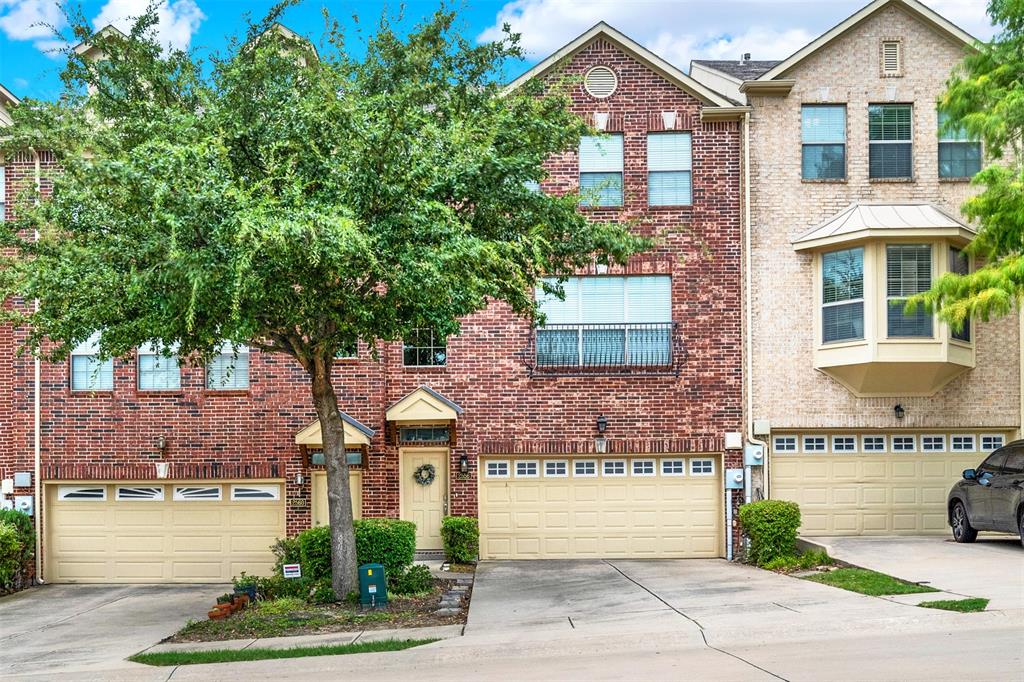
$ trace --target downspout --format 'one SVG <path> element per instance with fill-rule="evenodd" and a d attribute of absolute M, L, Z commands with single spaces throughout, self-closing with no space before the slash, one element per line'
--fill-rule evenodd
<path fill-rule="evenodd" d="M 35 554 L 35 575 L 37 583 L 42 584 L 42 559 L 41 518 L 43 506 L 40 499 L 41 491 L 40 477 L 41 473 L 41 362 L 38 351 L 34 355 L 34 389 L 33 393 L 34 429 L 33 443 L 34 459 L 34 506 Z M 35 205 L 39 207 L 41 188 L 41 159 L 37 150 L 30 148 L 34 158 Z M 34 313 L 39 311 L 39 299 L 34 299 Z M 38 241 L 39 233 L 37 228 L 34 232 L 34 239 Z"/>

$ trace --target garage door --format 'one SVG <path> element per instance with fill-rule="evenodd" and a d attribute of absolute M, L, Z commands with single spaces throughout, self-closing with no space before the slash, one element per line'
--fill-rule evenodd
<path fill-rule="evenodd" d="M 225 582 L 245 571 L 250 574 L 268 575 L 275 560 L 269 549 L 276 538 L 285 536 L 285 511 L 282 483 L 252 482 L 142 482 L 47 484 L 45 563 L 47 581 L 60 582 L 142 583 L 147 582 Z"/>
<path fill-rule="evenodd" d="M 317 471 L 312 473 L 312 491 L 313 495 L 312 510 L 312 526 L 329 525 L 328 501 L 327 496 L 327 477 L 325 471 Z M 362 519 L 362 469 L 349 469 L 349 480 L 353 510 L 353 519 Z"/>
<path fill-rule="evenodd" d="M 775 436 L 771 462 L 771 497 L 800 503 L 803 522 L 800 533 L 810 536 L 841 535 L 895 535 L 944 534 L 948 532 L 946 521 L 946 500 L 950 488 L 965 469 L 977 466 L 986 456 L 979 451 L 982 439 L 976 434 L 940 434 L 854 435 L 844 434 L 840 436 Z M 985 445 L 1001 444 L 1004 437 L 985 435 Z"/>
<path fill-rule="evenodd" d="M 717 456 L 667 456 L 656 458 L 539 459 L 483 458 L 480 491 L 481 557 L 485 559 L 618 558 L 625 557 L 664 558 L 720 557 L 723 544 L 719 460 Z"/>

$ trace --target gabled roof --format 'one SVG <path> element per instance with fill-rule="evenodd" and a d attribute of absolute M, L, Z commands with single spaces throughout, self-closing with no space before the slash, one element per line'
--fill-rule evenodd
<path fill-rule="evenodd" d="M 5 103 L 9 105 L 16 106 L 20 103 L 20 99 L 0 83 L 0 103 Z"/>
<path fill-rule="evenodd" d="M 124 38 L 129 37 L 112 24 L 108 24 L 94 34 L 93 38 L 100 36 L 106 36 L 112 34 Z M 91 41 L 84 41 L 72 48 L 76 54 L 87 56 L 95 49 Z"/>
<path fill-rule="evenodd" d="M 425 385 L 422 385 L 391 405 L 386 411 L 386 421 L 447 421 L 454 420 L 463 413 L 463 409 L 451 400 Z"/>
<path fill-rule="evenodd" d="M 738 81 L 751 80 L 757 78 L 781 62 L 778 60 L 691 60 L 691 65 L 696 64 L 712 70 L 718 71 L 726 76 Z"/>
<path fill-rule="evenodd" d="M 875 0 L 870 3 L 755 79 L 759 81 L 772 80 L 784 74 L 808 57 L 858 25 L 876 13 L 891 5 L 895 5 L 917 17 L 951 40 L 967 45 L 977 41 L 974 37 L 939 14 L 917 0 Z"/>
<path fill-rule="evenodd" d="M 873 237 L 922 236 L 942 236 L 958 238 L 966 243 L 976 236 L 976 230 L 943 209 L 928 202 L 876 203 L 854 203 L 793 240 L 795 251 L 806 250 Z"/>
<path fill-rule="evenodd" d="M 736 107 L 737 103 L 703 85 L 663 59 L 624 34 L 602 21 L 591 28 L 514 80 L 506 87 L 505 92 L 515 90 L 531 79 L 541 76 L 569 57 L 585 47 L 598 37 L 605 38 L 678 87 L 697 97 L 706 105 L 727 108 Z"/>
<path fill-rule="evenodd" d="M 339 410 L 339 414 L 343 421 L 346 446 L 357 445 L 368 445 L 376 432 L 349 415 Z M 322 434 L 319 419 L 317 419 L 298 432 L 295 437 L 295 443 L 301 445 L 311 445 L 318 446 L 322 445 Z"/>

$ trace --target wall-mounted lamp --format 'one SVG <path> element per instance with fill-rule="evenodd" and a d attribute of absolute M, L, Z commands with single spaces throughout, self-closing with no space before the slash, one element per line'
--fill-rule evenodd
<path fill-rule="evenodd" d="M 608 419 L 603 415 L 599 415 L 596 421 L 597 431 L 602 434 L 606 431 L 608 424 Z"/>
<path fill-rule="evenodd" d="M 164 453 L 167 447 L 167 440 L 164 435 L 160 435 L 156 441 L 156 446 L 159 452 L 162 454 Z"/>
<path fill-rule="evenodd" d="M 469 465 L 468 458 L 466 454 L 461 454 L 459 460 L 459 469 L 460 473 L 464 474 L 468 473 L 469 469 Z"/>
<path fill-rule="evenodd" d="M 304 476 L 301 472 L 296 474 L 295 479 L 295 484 L 298 485 L 303 485 L 305 481 L 305 477 Z"/>
<path fill-rule="evenodd" d="M 607 418 L 603 415 L 599 415 L 596 421 L 596 424 L 599 435 L 594 439 L 595 452 L 598 454 L 603 454 L 607 453 L 608 443 L 607 439 L 603 435 L 607 428 L 608 424 Z"/>
<path fill-rule="evenodd" d="M 905 415 L 905 410 L 901 404 L 897 404 L 894 408 L 894 415 L 897 420 L 902 420 Z"/>

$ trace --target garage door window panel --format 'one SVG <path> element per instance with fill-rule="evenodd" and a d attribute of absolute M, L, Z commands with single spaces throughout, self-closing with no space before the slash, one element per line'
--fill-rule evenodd
<path fill-rule="evenodd" d="M 776 436 L 773 440 L 773 447 L 776 452 L 797 452 L 797 438 L 794 436 Z"/>
<path fill-rule="evenodd" d="M 975 439 L 974 435 L 955 434 L 951 436 L 951 449 L 955 452 L 973 452 L 976 450 Z"/>
<path fill-rule="evenodd" d="M 276 485 L 233 485 L 231 489 L 231 498 L 233 501 L 244 500 L 280 500 L 280 486 Z"/>
<path fill-rule="evenodd" d="M 135 487 L 129 486 L 118 486 L 116 492 L 116 501 L 164 501 L 164 488 L 161 486 L 139 486 Z"/>
<path fill-rule="evenodd" d="M 632 460 L 632 476 L 651 477 L 656 475 L 656 469 L 654 460 L 646 459 Z"/>
<path fill-rule="evenodd" d="M 516 461 L 515 472 L 517 478 L 537 478 L 539 475 L 539 466 L 537 461 Z"/>
<path fill-rule="evenodd" d="M 927 452 L 946 452 L 946 439 L 944 435 L 932 435 L 922 435 L 921 442 L 922 451 Z"/>
<path fill-rule="evenodd" d="M 823 453 L 827 452 L 827 442 L 825 436 L 804 436 L 802 444 L 802 449 L 804 453 Z"/>
<path fill-rule="evenodd" d="M 487 461 L 485 471 L 485 476 L 489 478 L 507 478 L 509 475 L 509 461 Z"/>
<path fill-rule="evenodd" d="M 174 488 L 173 500 L 178 501 L 218 501 L 222 499 L 222 491 L 220 486 L 178 486 Z"/>
<path fill-rule="evenodd" d="M 107 498 L 106 486 L 59 486 L 58 491 L 58 500 L 65 501 L 105 501 Z"/>
<path fill-rule="evenodd" d="M 915 436 L 892 436 L 892 452 L 896 453 L 903 452 L 916 452 L 917 448 Z"/>
<path fill-rule="evenodd" d="M 1004 437 L 1001 435 L 983 434 L 981 437 L 981 450 L 984 452 L 988 452 L 1003 447 L 1004 443 Z"/>
<path fill-rule="evenodd" d="M 686 476 L 686 464 L 684 459 L 663 459 L 661 462 L 661 471 L 663 476 Z"/>
<path fill-rule="evenodd" d="M 834 436 L 832 439 L 832 451 L 835 453 L 840 453 L 855 452 L 857 449 L 856 436 Z"/>
<path fill-rule="evenodd" d="M 626 463 L 625 460 L 603 460 L 602 465 L 602 474 L 606 477 L 625 477 L 627 473 Z"/>
<path fill-rule="evenodd" d="M 864 452 L 884 453 L 887 450 L 886 445 L 886 436 L 862 436 L 862 447 Z"/>
<path fill-rule="evenodd" d="M 574 477 L 586 478 L 597 477 L 597 464 L 595 460 L 579 460 L 574 462 L 574 466 L 573 473 Z"/>
<path fill-rule="evenodd" d="M 544 473 L 545 477 L 554 478 L 563 478 L 568 476 L 568 462 L 564 460 L 549 460 L 544 462 Z"/>
<path fill-rule="evenodd" d="M 690 473 L 694 476 L 710 476 L 715 474 L 715 464 L 713 459 L 690 459 Z"/>

